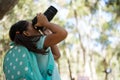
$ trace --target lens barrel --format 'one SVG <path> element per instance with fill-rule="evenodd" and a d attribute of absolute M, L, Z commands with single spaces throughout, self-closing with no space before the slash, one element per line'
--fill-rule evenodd
<path fill-rule="evenodd" d="M 51 21 L 56 14 L 57 13 L 57 9 L 53 6 L 50 6 L 44 13 L 44 14 L 47 18 L 49 22 Z M 39 30 L 43 30 L 43 27 L 39 27 L 39 26 L 35 28 L 34 26 L 37 22 L 37 16 L 33 18 L 35 19 L 32 20 L 32 24 L 35 29 Z"/>

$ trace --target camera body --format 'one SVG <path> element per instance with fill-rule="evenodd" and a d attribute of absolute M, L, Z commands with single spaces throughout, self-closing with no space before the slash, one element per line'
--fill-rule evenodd
<path fill-rule="evenodd" d="M 52 6 L 48 7 L 48 8 L 44 13 L 45 16 L 47 17 L 48 21 L 51 21 L 56 14 L 57 13 L 57 9 L 53 6 Z M 43 27 L 37 27 L 35 28 L 34 26 L 37 22 L 37 16 L 33 18 L 35 19 L 32 20 L 32 24 L 35 29 L 39 30 L 43 30 Z"/>

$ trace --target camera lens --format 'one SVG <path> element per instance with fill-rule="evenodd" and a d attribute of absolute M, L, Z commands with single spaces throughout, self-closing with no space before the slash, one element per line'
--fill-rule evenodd
<path fill-rule="evenodd" d="M 48 21 L 51 21 L 56 14 L 57 13 L 57 9 L 52 6 L 50 6 L 44 13 L 45 16 L 47 17 Z"/>
<path fill-rule="evenodd" d="M 44 12 L 44 15 L 47 17 L 48 21 L 51 21 L 56 14 L 57 13 L 57 9 L 55 7 L 51 6 Z M 32 20 L 32 24 L 35 29 L 39 30 L 43 30 L 43 27 L 37 27 L 35 28 L 34 26 L 37 22 L 37 16 Z"/>

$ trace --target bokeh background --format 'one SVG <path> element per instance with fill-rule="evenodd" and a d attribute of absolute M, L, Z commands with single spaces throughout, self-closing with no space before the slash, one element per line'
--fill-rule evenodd
<path fill-rule="evenodd" d="M 61 77 L 62 80 L 120 80 L 120 0 L 0 0 L 0 53 L 0 80 L 5 80 L 3 72 L 2 67 L 4 56 L 6 52 L 9 48 L 9 44 L 10 40 L 8 34 L 9 29 L 11 25 L 19 20 L 23 20 L 22 19 L 31 21 L 36 15 L 36 14 L 40 12 L 44 13 L 45 10 L 51 5 L 52 5 L 58 9 L 58 12 L 54 18 L 51 22 L 58 24 L 63 27 L 68 31 L 68 36 L 65 40 L 58 44 L 61 54 L 61 58 L 55 63 L 59 66 L 58 67 Z M 13 6 L 11 8 L 6 6 L 5 5 L 5 4 Z"/>

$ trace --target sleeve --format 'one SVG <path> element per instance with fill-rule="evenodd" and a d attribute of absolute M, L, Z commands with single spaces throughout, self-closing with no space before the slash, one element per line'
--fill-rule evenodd
<path fill-rule="evenodd" d="M 39 41 L 37 43 L 37 48 L 42 49 L 44 45 L 44 43 L 46 36 L 41 36 Z"/>

